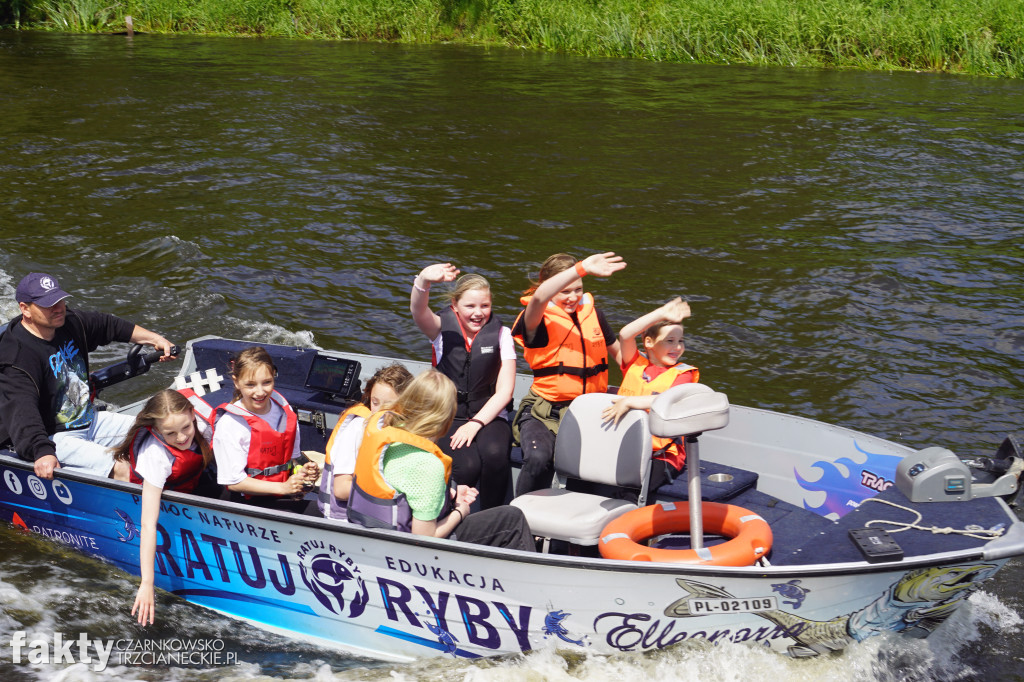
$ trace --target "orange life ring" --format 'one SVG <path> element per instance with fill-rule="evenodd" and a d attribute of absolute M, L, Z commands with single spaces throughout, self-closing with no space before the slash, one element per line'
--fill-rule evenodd
<path fill-rule="evenodd" d="M 771 549 L 773 536 L 769 524 L 757 514 L 737 506 L 708 502 L 702 504 L 703 527 L 706 532 L 732 538 L 724 543 L 705 547 L 700 550 L 673 550 L 648 547 L 639 543 L 655 536 L 669 533 L 689 531 L 690 525 L 689 503 L 681 502 L 650 505 L 626 513 L 607 524 L 600 535 L 599 550 L 602 556 L 609 559 L 732 566 L 750 566 Z"/>

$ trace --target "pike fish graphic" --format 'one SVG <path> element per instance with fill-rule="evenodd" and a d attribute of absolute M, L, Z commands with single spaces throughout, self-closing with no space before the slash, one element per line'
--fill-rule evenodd
<path fill-rule="evenodd" d="M 757 612 L 753 614 L 774 623 L 787 631 L 796 643 L 789 647 L 789 654 L 798 657 L 808 657 L 843 649 L 849 644 L 886 631 L 895 631 L 922 637 L 931 632 L 954 612 L 960 603 L 998 570 L 998 566 L 987 564 L 924 568 L 907 572 L 871 604 L 855 612 L 824 621 L 813 620 L 779 609 Z M 694 617 L 689 606 L 692 599 L 730 599 L 736 597 L 722 588 L 686 579 L 677 579 L 677 583 L 687 594 L 669 605 L 664 612 L 666 616 L 678 618 Z"/>

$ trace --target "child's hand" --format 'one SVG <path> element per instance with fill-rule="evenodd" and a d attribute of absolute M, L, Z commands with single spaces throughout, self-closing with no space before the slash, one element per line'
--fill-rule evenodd
<path fill-rule="evenodd" d="M 691 313 L 688 303 L 682 300 L 681 297 L 677 297 L 661 307 L 661 311 L 663 320 L 675 323 L 680 323 L 685 319 L 689 317 Z"/>
<path fill-rule="evenodd" d="M 601 254 L 595 254 L 588 257 L 582 261 L 582 266 L 588 274 L 602 277 L 606 277 L 616 272 L 625 268 L 626 264 L 620 256 L 616 256 L 613 252 L 608 252 Z"/>
<path fill-rule="evenodd" d="M 292 474 L 284 483 L 286 490 L 284 494 L 297 496 L 303 494 L 306 487 L 306 470 L 304 466 L 292 470 Z"/>
<path fill-rule="evenodd" d="M 468 513 L 468 507 L 477 499 L 478 493 L 478 489 L 465 485 L 460 485 L 456 487 L 455 496 L 455 503 L 456 507 L 465 506 Z"/>
<path fill-rule="evenodd" d="M 447 282 L 454 281 L 460 273 L 459 269 L 450 263 L 439 263 L 427 267 L 422 270 L 419 277 L 428 282 L 433 283 Z"/>
<path fill-rule="evenodd" d="M 478 422 L 472 421 L 464 424 L 451 436 L 450 441 L 452 449 L 458 449 L 462 447 L 470 445 L 473 441 L 475 437 L 483 427 Z"/>
<path fill-rule="evenodd" d="M 307 488 L 314 486 L 316 481 L 320 474 L 320 469 L 317 463 L 310 461 L 303 465 L 302 472 L 304 476 L 305 484 Z"/>
<path fill-rule="evenodd" d="M 611 422 L 613 426 L 617 426 L 619 422 L 622 418 L 630 409 L 628 398 L 619 398 L 603 410 L 601 416 L 603 423 Z"/>
<path fill-rule="evenodd" d="M 153 624 L 155 613 L 155 608 L 154 589 L 152 583 L 147 584 L 144 580 L 140 584 L 132 610 L 130 615 L 135 616 L 138 611 L 137 621 L 140 625 Z"/>

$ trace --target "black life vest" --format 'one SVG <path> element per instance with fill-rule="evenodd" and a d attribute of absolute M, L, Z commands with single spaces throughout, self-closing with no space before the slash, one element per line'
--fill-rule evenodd
<path fill-rule="evenodd" d="M 455 418 L 465 420 L 473 417 L 494 394 L 498 375 L 501 368 L 500 339 L 502 324 L 493 313 L 475 338 L 470 349 L 466 348 L 466 339 L 459 320 L 451 306 L 438 312 L 441 322 L 442 356 L 434 359 L 435 368 L 453 381 L 458 391 L 458 406 Z"/>

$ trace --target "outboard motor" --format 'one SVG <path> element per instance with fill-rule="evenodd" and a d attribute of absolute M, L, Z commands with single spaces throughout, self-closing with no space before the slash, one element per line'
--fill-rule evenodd
<path fill-rule="evenodd" d="M 962 501 L 980 497 L 1003 496 L 1008 503 L 1014 504 L 1019 488 L 1019 479 L 1024 469 L 1024 462 L 1017 441 L 1008 435 L 993 458 L 986 458 L 981 464 L 977 461 L 965 462 L 948 449 L 937 447 L 923 449 L 906 457 L 897 465 L 895 482 L 899 490 L 912 502 Z M 969 465 L 988 473 L 975 478 Z"/>

